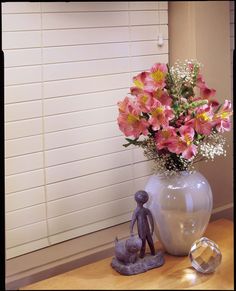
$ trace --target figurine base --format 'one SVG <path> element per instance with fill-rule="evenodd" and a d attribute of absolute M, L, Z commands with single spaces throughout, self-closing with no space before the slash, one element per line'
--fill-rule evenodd
<path fill-rule="evenodd" d="M 138 258 L 136 262 L 132 264 L 128 264 L 126 265 L 118 260 L 114 257 L 112 260 L 111 265 L 116 271 L 123 275 L 133 275 L 145 272 L 151 269 L 159 267 L 164 264 L 164 256 L 162 251 L 158 251 L 156 255 L 155 256 L 148 254 L 143 258 Z"/>

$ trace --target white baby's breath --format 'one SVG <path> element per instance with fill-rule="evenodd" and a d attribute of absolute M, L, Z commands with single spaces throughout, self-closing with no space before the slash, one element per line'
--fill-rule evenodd
<path fill-rule="evenodd" d="M 213 161 L 216 155 L 217 156 L 222 156 L 220 155 L 226 156 L 226 151 L 224 148 L 226 141 L 226 139 L 222 136 L 218 134 L 214 133 L 213 133 L 207 137 L 204 141 L 199 144 L 198 148 L 199 154 L 200 154 L 204 157 Z"/>

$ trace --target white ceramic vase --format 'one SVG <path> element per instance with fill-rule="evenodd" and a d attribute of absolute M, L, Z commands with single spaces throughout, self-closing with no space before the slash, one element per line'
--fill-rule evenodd
<path fill-rule="evenodd" d="M 167 177 L 163 175 L 152 175 L 147 182 L 145 189 L 149 195 L 149 200 L 146 205 L 151 211 L 154 219 L 155 229 L 155 233 L 165 249 L 170 255 L 183 256 L 188 255 L 192 244 L 196 240 L 201 238 L 208 224 L 211 214 L 213 201 L 211 188 L 205 177 L 197 171 L 191 173 L 184 171 L 174 176 Z"/>

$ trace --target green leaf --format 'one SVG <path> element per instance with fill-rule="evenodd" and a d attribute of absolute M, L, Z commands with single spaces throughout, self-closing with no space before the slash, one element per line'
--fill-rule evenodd
<path fill-rule="evenodd" d="M 126 143 L 128 144 L 123 144 L 124 147 L 127 147 L 131 145 L 131 143 Z"/>
<path fill-rule="evenodd" d="M 202 135 L 198 133 L 197 134 L 197 138 L 196 136 L 197 140 L 200 140 L 204 138 L 204 135 Z"/>
<path fill-rule="evenodd" d="M 177 111 L 179 107 L 178 104 L 179 103 L 174 103 L 172 107 L 175 111 Z"/>
<path fill-rule="evenodd" d="M 204 105 L 208 103 L 208 100 L 197 100 L 199 101 L 195 101 L 189 104 L 189 108 L 194 108 Z"/>
<path fill-rule="evenodd" d="M 124 147 L 129 147 L 127 146 L 134 144 L 132 145 L 137 145 L 138 144 L 137 140 L 139 139 L 137 138 L 134 139 L 126 138 L 125 138 L 127 142 L 128 140 L 128 143 L 127 144 L 123 144 Z"/>

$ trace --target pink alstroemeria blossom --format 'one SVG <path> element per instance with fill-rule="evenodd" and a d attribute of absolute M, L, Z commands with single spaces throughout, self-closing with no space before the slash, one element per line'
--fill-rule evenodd
<path fill-rule="evenodd" d="M 195 157 L 197 153 L 197 149 L 196 145 L 192 144 L 190 146 L 186 146 L 185 150 L 183 150 L 182 154 L 181 154 L 183 158 L 187 159 L 191 159 L 194 155 Z"/>
<path fill-rule="evenodd" d="M 131 87 L 130 90 L 131 95 L 136 96 L 143 94 L 144 90 L 140 88 L 136 87 Z"/>
<path fill-rule="evenodd" d="M 194 139 L 194 135 L 195 133 L 194 129 L 190 126 L 181 126 L 179 129 L 180 136 L 176 136 L 178 137 L 170 144 L 168 146 L 169 151 L 177 154 L 181 154 L 183 158 L 187 159 L 191 159 L 192 157 L 196 155 L 197 151 L 197 147 L 192 143 Z"/>
<path fill-rule="evenodd" d="M 128 109 L 129 106 L 134 107 L 134 103 L 133 102 L 130 98 L 126 96 L 123 101 L 120 101 L 117 103 L 118 107 L 120 113 L 125 113 Z"/>
<path fill-rule="evenodd" d="M 218 107 L 219 106 L 219 102 L 217 100 L 213 99 L 214 100 L 209 100 L 208 105 L 212 107 L 213 108 Z"/>
<path fill-rule="evenodd" d="M 150 125 L 152 125 L 152 129 L 155 130 L 159 130 L 161 126 L 163 127 L 167 127 L 169 124 L 169 120 L 170 120 L 175 117 L 174 116 L 173 110 L 168 106 L 163 106 L 159 101 L 155 99 L 155 101 L 150 111 L 151 117 L 149 120 Z"/>
<path fill-rule="evenodd" d="M 150 74 L 147 72 L 141 72 L 141 73 L 134 77 L 133 76 L 133 80 L 135 87 L 136 87 L 140 89 L 144 89 L 144 87 L 146 82 L 147 76 Z"/>
<path fill-rule="evenodd" d="M 230 117 L 233 113 L 231 109 L 231 101 L 227 100 L 226 99 L 222 107 L 220 108 L 218 112 L 214 114 L 213 120 L 217 130 L 219 132 L 229 131 L 231 128 L 231 126 Z"/>
<path fill-rule="evenodd" d="M 136 138 L 140 136 L 140 134 L 146 135 L 148 134 L 148 130 L 149 124 L 145 119 L 140 116 L 141 112 L 139 108 L 127 97 L 126 97 L 123 102 L 118 102 L 119 110 L 119 115 L 117 119 L 120 130 L 126 135 L 124 136 L 133 136 Z"/>
<path fill-rule="evenodd" d="M 145 86 L 146 89 L 150 91 L 154 91 L 159 88 L 161 89 L 165 87 L 166 83 L 165 84 L 165 79 L 167 72 L 167 66 L 164 64 L 160 63 L 156 63 L 151 67 L 150 72 L 147 76 Z"/>
<path fill-rule="evenodd" d="M 162 105 L 165 105 L 170 106 L 172 102 L 172 98 L 169 96 L 167 92 L 162 90 L 163 89 L 157 89 L 153 94 L 154 97 L 161 102 Z"/>
<path fill-rule="evenodd" d="M 179 132 L 181 136 L 180 139 L 182 143 L 183 146 L 185 146 L 185 148 L 182 152 L 182 154 L 183 158 L 188 159 L 189 159 L 196 155 L 197 151 L 197 147 L 193 144 L 195 132 L 193 128 L 189 126 L 182 126 L 179 128 Z"/>
<path fill-rule="evenodd" d="M 216 91 L 215 89 L 211 89 L 206 86 L 204 88 L 204 86 L 200 88 L 200 97 L 203 99 L 208 99 L 215 96 Z"/>
<path fill-rule="evenodd" d="M 144 91 L 140 92 L 137 96 L 137 103 L 141 111 L 146 113 L 150 112 L 151 106 L 152 106 L 154 101 L 153 96 L 150 92 L 146 91 Z"/>
<path fill-rule="evenodd" d="M 158 131 L 155 136 L 156 146 L 157 149 L 160 150 L 166 148 L 167 148 L 176 141 L 176 136 L 177 136 L 175 128 L 171 126 L 170 126 L 163 128 L 164 129 Z"/>
<path fill-rule="evenodd" d="M 144 92 L 144 91 L 152 93 L 153 92 L 153 88 L 146 88 L 147 79 L 149 74 L 148 72 L 143 72 L 137 75 L 138 76 L 133 77 L 133 82 L 135 86 L 134 86 L 130 88 L 131 95 L 137 96 L 143 94 Z"/>
<path fill-rule="evenodd" d="M 196 85 L 198 88 L 202 88 L 206 86 L 205 84 L 205 80 L 204 80 L 202 75 L 200 74 L 198 74 L 197 78 Z"/>
<path fill-rule="evenodd" d="M 200 73 L 197 78 L 196 85 L 200 90 L 200 97 L 203 99 L 208 99 L 215 96 L 216 90 L 212 88 L 211 90 L 206 84 L 204 80 L 202 75 Z"/>
<path fill-rule="evenodd" d="M 175 122 L 176 127 L 178 128 L 183 125 L 190 119 L 191 119 L 190 115 L 184 116 L 186 115 L 181 114 Z"/>
<path fill-rule="evenodd" d="M 211 132 L 214 125 L 213 120 L 213 114 L 212 107 L 207 104 L 197 108 L 196 112 L 196 116 L 185 123 L 185 125 L 192 126 L 198 134 L 209 135 Z"/>

